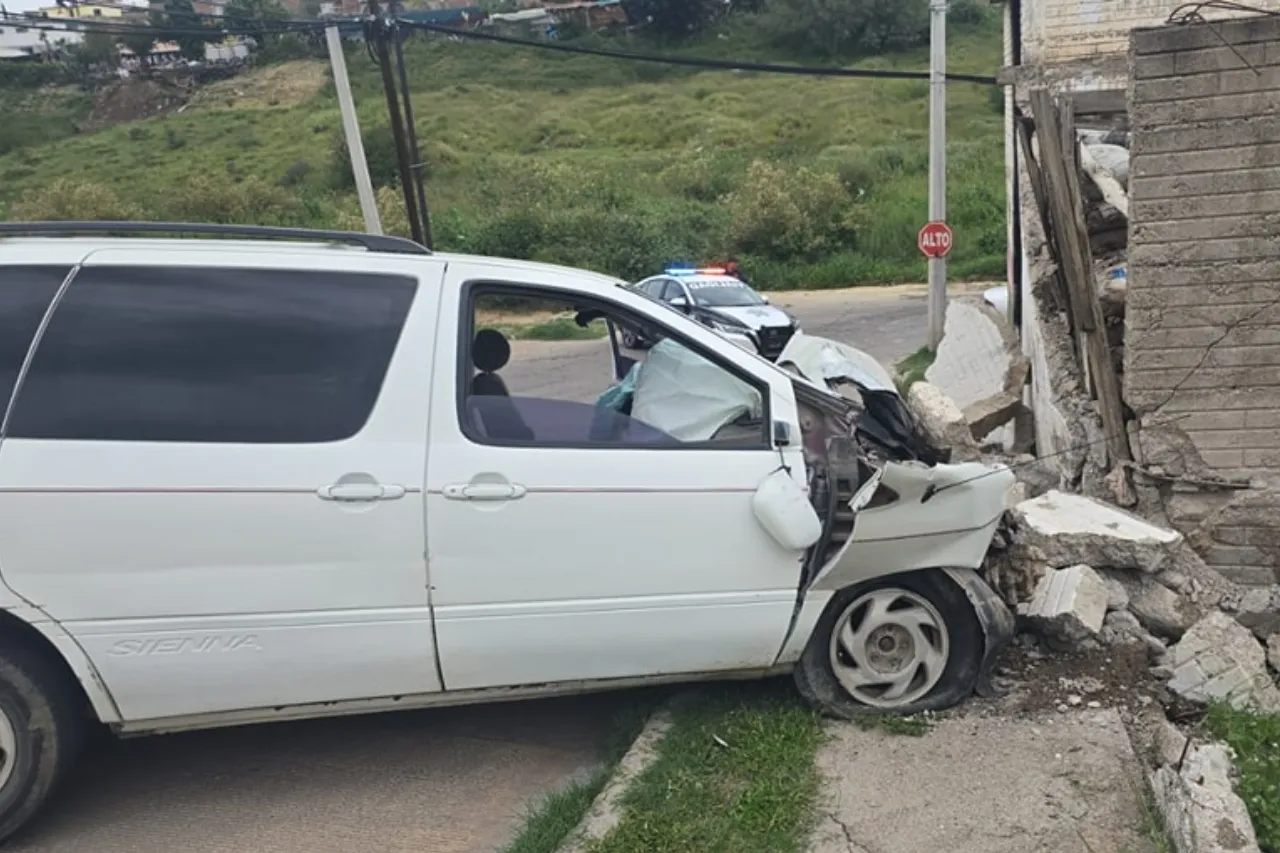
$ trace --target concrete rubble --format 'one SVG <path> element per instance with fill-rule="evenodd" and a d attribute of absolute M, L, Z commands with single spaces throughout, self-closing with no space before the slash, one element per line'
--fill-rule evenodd
<path fill-rule="evenodd" d="M 1019 614 L 1047 635 L 1064 642 L 1075 642 L 1098 635 L 1102 630 L 1108 607 L 1108 589 L 1102 578 L 1087 565 L 1078 565 L 1063 569 L 1046 569 L 1030 601 L 1019 607 Z"/>
<path fill-rule="evenodd" d="M 1247 629 L 1225 614 L 1215 611 L 1197 622 L 1170 651 L 1160 665 L 1171 673 L 1168 689 L 1184 699 L 1197 704 L 1225 701 L 1236 707 L 1247 707 L 1268 712 L 1280 712 L 1280 692 L 1267 668 L 1266 651 Z"/>
<path fill-rule="evenodd" d="M 953 461 L 971 461 L 979 456 L 978 444 L 973 438 L 963 413 L 956 403 L 936 386 L 926 381 L 917 381 L 908 389 L 907 400 L 908 405 L 918 419 L 928 441 L 936 447 L 950 448 Z"/>
<path fill-rule="evenodd" d="M 1000 313 L 980 299 L 962 297 L 948 302 L 943 338 L 935 358 L 925 374 L 926 381 L 935 386 L 961 410 L 973 438 L 981 444 L 1013 451 L 1020 442 L 1020 434 L 1030 433 L 1029 411 L 1023 402 L 1023 389 L 1027 382 L 1029 365 L 1019 352 L 1016 334 Z"/>
<path fill-rule="evenodd" d="M 1156 769 L 1150 778 L 1155 804 L 1162 816 L 1166 831 L 1176 853 L 1258 853 L 1260 848 L 1244 802 L 1233 792 L 1232 761 L 1228 748 L 1221 744 L 1192 745 L 1183 759 L 1180 748 L 1178 758 Z"/>
<path fill-rule="evenodd" d="M 1026 561 L 1056 568 L 1084 563 L 1096 568 L 1129 569 L 1151 574 L 1159 572 L 1169 564 L 1182 540 L 1181 534 L 1155 526 L 1134 515 L 1083 496 L 1054 490 L 1020 504 L 1012 510 L 1013 521 L 1019 533 L 1019 546 Z"/>

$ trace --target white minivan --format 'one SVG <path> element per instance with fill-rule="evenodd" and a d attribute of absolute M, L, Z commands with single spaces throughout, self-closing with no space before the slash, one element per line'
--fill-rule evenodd
<path fill-rule="evenodd" d="M 402 239 L 339 232 L 155 223 L 0 224 L 0 838 L 35 814 L 94 724 L 127 735 L 428 706 L 494 701 L 662 682 L 794 672 L 801 694 L 828 713 L 911 712 L 948 706 L 989 685 L 992 661 L 1013 630 L 1009 613 L 978 575 L 1014 477 L 1004 466 L 942 464 L 920 442 L 900 397 L 868 380 L 840 383 L 838 345 L 813 344 L 774 364 L 606 276 L 534 263 L 437 254 Z M 582 334 L 545 359 L 537 344 L 513 339 L 501 311 L 517 303 L 560 306 Z M 621 353 L 620 329 L 641 327 L 656 345 L 638 361 Z"/>

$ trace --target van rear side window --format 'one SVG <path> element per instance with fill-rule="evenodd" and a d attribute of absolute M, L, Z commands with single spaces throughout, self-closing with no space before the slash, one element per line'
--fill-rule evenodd
<path fill-rule="evenodd" d="M 13 405 L 8 434 L 11 438 L 122 441 L 274 444 L 334 442 L 357 434 L 371 414 L 415 293 L 416 279 L 404 276 L 338 272 L 209 268 L 93 267 L 81 269 L 59 302 Z"/>
<path fill-rule="evenodd" d="M 0 423 L 9 404 L 13 389 L 29 350 L 31 342 L 53 298 L 70 270 L 68 266 L 0 266 Z"/>

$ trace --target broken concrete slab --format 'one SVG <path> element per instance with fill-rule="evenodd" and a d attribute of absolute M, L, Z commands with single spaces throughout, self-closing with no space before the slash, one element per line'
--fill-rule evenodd
<path fill-rule="evenodd" d="M 921 381 L 913 384 L 908 391 L 907 398 L 908 405 L 918 419 L 927 439 L 938 448 L 951 448 L 953 461 L 972 461 L 979 457 L 978 447 L 971 434 L 964 414 L 954 401 L 938 387 L 926 381 Z"/>
<path fill-rule="evenodd" d="M 1191 602 L 1164 585 L 1145 579 L 1131 596 L 1129 609 L 1146 629 L 1157 636 L 1178 640 L 1203 615 Z"/>
<path fill-rule="evenodd" d="M 1061 642 L 1071 644 L 1098 635 L 1102 629 L 1108 606 L 1108 589 L 1102 578 L 1088 565 L 1077 565 L 1061 570 L 1047 569 L 1034 591 L 1030 601 L 1019 607 L 1020 615 L 1041 632 Z"/>
<path fill-rule="evenodd" d="M 1266 651 L 1249 630 L 1224 613 L 1214 611 L 1197 622 L 1168 653 L 1162 664 L 1172 669 L 1169 689 L 1186 700 L 1199 704 L 1222 700 L 1236 707 L 1250 707 L 1267 712 L 1280 711 L 1280 693 L 1267 670 Z"/>
<path fill-rule="evenodd" d="M 1273 634 L 1280 632 L 1280 585 L 1249 589 L 1235 605 L 1235 617 L 1238 622 L 1252 631 L 1257 638 L 1264 641 Z"/>
<path fill-rule="evenodd" d="M 1135 515 L 1087 497 L 1054 490 L 1016 506 L 1012 513 L 1018 528 L 1018 544 L 1029 556 L 1054 568 L 1083 564 L 1101 568 L 1131 569 L 1149 573 L 1159 572 L 1173 556 L 1182 539 L 1181 534 L 1151 524 Z"/>
<path fill-rule="evenodd" d="M 1142 770 L 1118 714 L 1110 709 L 1016 719 L 971 716 L 944 718 L 924 737 L 904 737 L 845 723 L 829 725 L 829 737 L 818 752 L 817 765 L 828 781 L 824 815 L 810 849 L 816 853 L 859 853 L 864 849 L 884 853 L 911 853 L 956 849 L 978 853 L 1028 853 L 1032 851 L 1156 851 L 1152 840 L 1143 834 Z"/>
<path fill-rule="evenodd" d="M 1025 407 L 1020 397 L 1003 391 L 965 407 L 963 413 L 974 439 L 980 441 L 997 429 L 1014 419 Z"/>
<path fill-rule="evenodd" d="M 999 312 L 985 305 L 981 300 L 961 297 L 950 301 L 947 307 L 943 337 L 934 360 L 925 373 L 925 380 L 937 386 L 963 408 L 1004 391 L 1007 373 L 1015 361 L 1017 346 L 1016 338 Z"/>
<path fill-rule="evenodd" d="M 1156 806 L 1162 816 L 1165 829 L 1177 853 L 1258 853 L 1260 848 L 1245 805 L 1234 791 L 1231 776 L 1231 761 L 1228 748 L 1220 743 L 1191 746 L 1180 769 L 1176 765 L 1162 767 L 1151 775 L 1151 785 Z"/>
<path fill-rule="evenodd" d="M 1108 646 L 1131 645 L 1139 645 L 1145 647 L 1149 656 L 1154 659 L 1164 655 L 1167 650 L 1166 644 L 1144 628 L 1134 614 L 1126 610 L 1109 612 L 1104 621 L 1104 627 L 1098 638 Z"/>
<path fill-rule="evenodd" d="M 1122 611 L 1128 609 L 1130 602 L 1130 595 L 1124 583 L 1118 578 L 1114 572 L 1104 570 L 1099 572 L 1108 591 L 1107 607 L 1108 611 Z"/>

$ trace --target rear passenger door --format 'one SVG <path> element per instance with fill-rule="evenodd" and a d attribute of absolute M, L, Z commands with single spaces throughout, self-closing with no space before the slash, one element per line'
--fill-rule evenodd
<path fill-rule="evenodd" d="M 113 250 L 93 253 L 63 291 L 29 359 L 7 415 L 0 452 L 0 572 L 12 589 L 62 623 L 92 658 L 127 721 L 439 691 L 426 582 L 423 495 L 428 392 L 440 264 L 336 251 L 326 259 L 287 250 L 259 253 Z"/>

